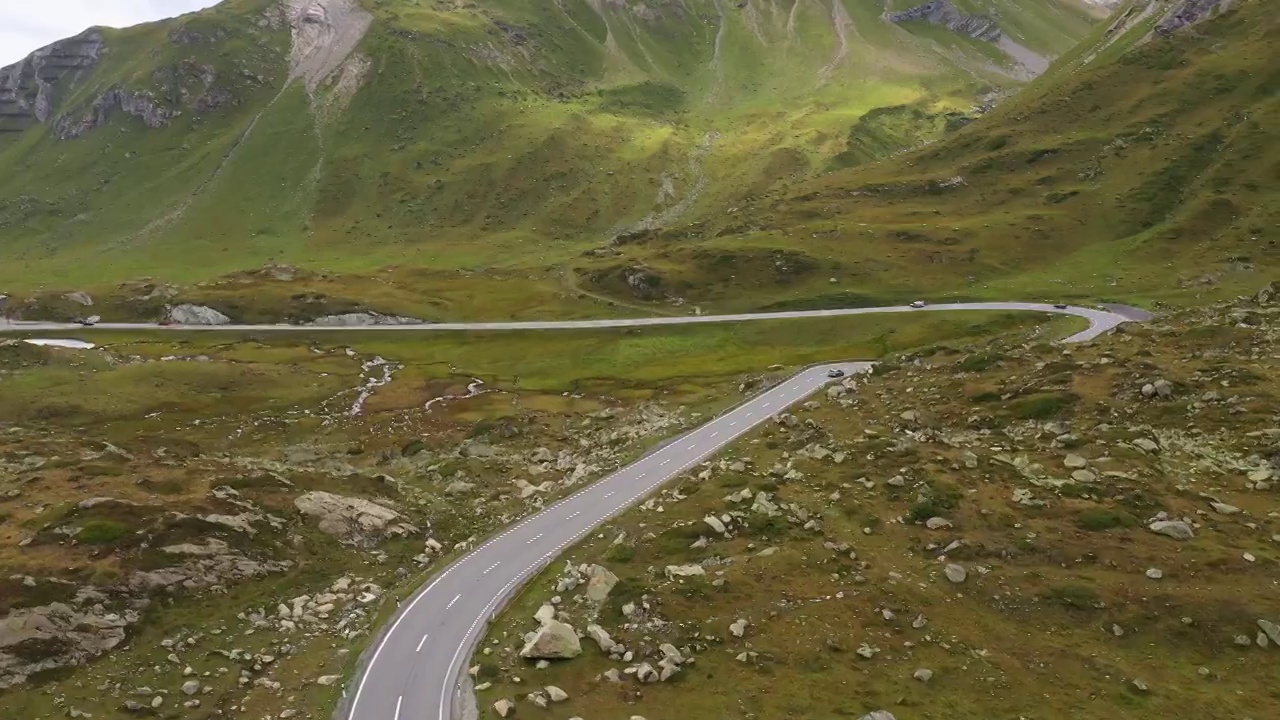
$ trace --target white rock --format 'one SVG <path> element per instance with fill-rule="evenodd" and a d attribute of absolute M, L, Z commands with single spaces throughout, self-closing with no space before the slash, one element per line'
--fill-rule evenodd
<path fill-rule="evenodd" d="M 549 700 L 554 703 L 564 702 L 569 698 L 568 694 L 562 689 L 556 686 L 546 686 L 544 689 Z"/>

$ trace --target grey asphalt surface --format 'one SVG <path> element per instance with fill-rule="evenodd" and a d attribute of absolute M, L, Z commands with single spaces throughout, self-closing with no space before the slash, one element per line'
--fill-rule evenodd
<path fill-rule="evenodd" d="M 1124 322 L 1150 319 L 1150 313 L 1134 308 L 1114 304 L 1103 309 L 1077 307 L 1057 308 L 1052 304 L 1011 302 L 984 302 L 980 303 L 955 303 L 931 305 L 919 309 L 901 306 L 696 316 L 564 321 L 481 322 L 341 327 L 320 327 L 304 325 L 223 325 L 219 326 L 185 325 L 162 326 L 148 323 L 101 323 L 89 329 L 75 324 L 0 320 L 0 332 L 77 332 L 97 329 L 116 330 L 151 330 L 210 331 L 347 333 L 352 332 L 410 332 L 564 330 L 602 328 L 621 328 L 834 317 L 894 313 L 985 311 L 1026 311 L 1077 316 L 1090 320 L 1090 328 L 1064 340 L 1069 343 L 1092 339 Z"/>
<path fill-rule="evenodd" d="M 850 375 L 870 371 L 872 363 L 837 363 L 806 369 L 790 379 L 669 443 L 634 463 L 503 531 L 448 567 L 403 605 L 398 615 L 374 647 L 353 689 L 349 688 L 345 716 L 351 720 L 451 720 L 460 703 L 459 676 L 493 614 L 530 578 L 602 523 L 645 498 L 662 484 L 717 453 L 720 449 L 835 379 L 827 376 L 833 368 Z"/>
<path fill-rule="evenodd" d="M 448 566 L 402 605 L 393 621 L 363 659 L 358 675 L 346 692 L 337 716 L 349 720 L 453 720 L 469 703 L 462 702 L 460 676 L 487 624 L 528 579 L 601 524 L 643 499 L 664 483 L 718 452 L 721 448 L 833 381 L 827 373 L 835 368 L 849 375 L 870 371 L 872 363 L 835 363 L 808 369 L 575 494 L 515 524 Z M 924 308 L 888 307 L 705 316 L 573 321 L 436 324 L 340 328 L 276 325 L 170 326 L 164 329 L 212 331 L 350 332 L 355 331 L 434 332 L 615 328 L 851 316 L 864 314 L 977 311 L 1029 311 L 1085 317 L 1090 327 L 1063 340 L 1084 343 L 1125 322 L 1150 319 L 1151 315 L 1140 309 L 1114 305 L 1101 309 L 1077 307 L 1060 308 L 1040 303 L 993 302 L 931 305 Z M 95 330 L 155 330 L 157 324 L 103 323 L 92 328 L 56 323 L 0 323 L 0 332 L 71 332 L 90 334 Z"/>

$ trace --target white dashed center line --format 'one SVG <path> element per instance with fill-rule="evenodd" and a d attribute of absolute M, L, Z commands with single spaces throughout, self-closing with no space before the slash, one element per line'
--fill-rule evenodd
<path fill-rule="evenodd" d="M 395 712 L 395 720 L 399 720 L 400 713 L 403 696 L 398 696 Z"/>
<path fill-rule="evenodd" d="M 425 643 L 428 638 L 428 634 L 424 634 L 424 635 L 418 644 L 415 652 L 421 652 L 422 649 Z"/>
<path fill-rule="evenodd" d="M 459 594 L 460 595 L 456 595 L 454 599 L 450 601 L 446 607 L 446 609 L 449 609 L 460 599 L 461 595 Z"/>

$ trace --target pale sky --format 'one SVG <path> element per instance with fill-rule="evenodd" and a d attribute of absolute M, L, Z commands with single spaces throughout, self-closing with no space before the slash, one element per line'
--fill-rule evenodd
<path fill-rule="evenodd" d="M 91 26 L 126 27 L 145 22 L 171 17 L 217 4 L 218 0 L 0 0 L 0 68 L 21 59 L 34 50 L 66 37 L 72 36 Z"/>

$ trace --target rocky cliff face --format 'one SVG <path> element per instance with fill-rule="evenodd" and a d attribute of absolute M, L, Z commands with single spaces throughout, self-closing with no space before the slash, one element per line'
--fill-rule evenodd
<path fill-rule="evenodd" d="M 1230 0 L 1182 0 L 1173 5 L 1163 19 L 1158 22 L 1155 28 L 1156 33 L 1166 35 L 1197 22 L 1208 17 L 1221 8 L 1225 8 L 1230 5 Z"/>
<path fill-rule="evenodd" d="M 60 139 L 66 140 L 76 138 L 95 128 L 105 125 L 114 111 L 118 111 L 139 118 L 147 127 L 156 128 L 165 126 L 178 112 L 161 106 L 151 94 L 146 92 L 135 92 L 119 87 L 113 87 L 101 95 L 89 108 L 68 113 L 58 117 L 53 123 L 53 130 Z"/>
<path fill-rule="evenodd" d="M 943 26 L 955 33 L 994 43 L 999 42 L 1003 34 L 997 22 L 991 17 L 980 15 L 967 15 L 946 0 L 931 0 L 931 1 L 904 11 L 889 14 L 888 18 L 893 24 L 914 21 L 923 21 L 935 25 Z"/>
<path fill-rule="evenodd" d="M 106 50 L 103 35 L 96 29 L 90 29 L 74 37 L 59 41 L 38 50 L 17 63 L 0 69 L 0 133 L 22 131 L 34 123 L 47 121 L 52 114 L 55 100 L 55 85 L 68 75 L 78 75 L 95 67 Z"/>

